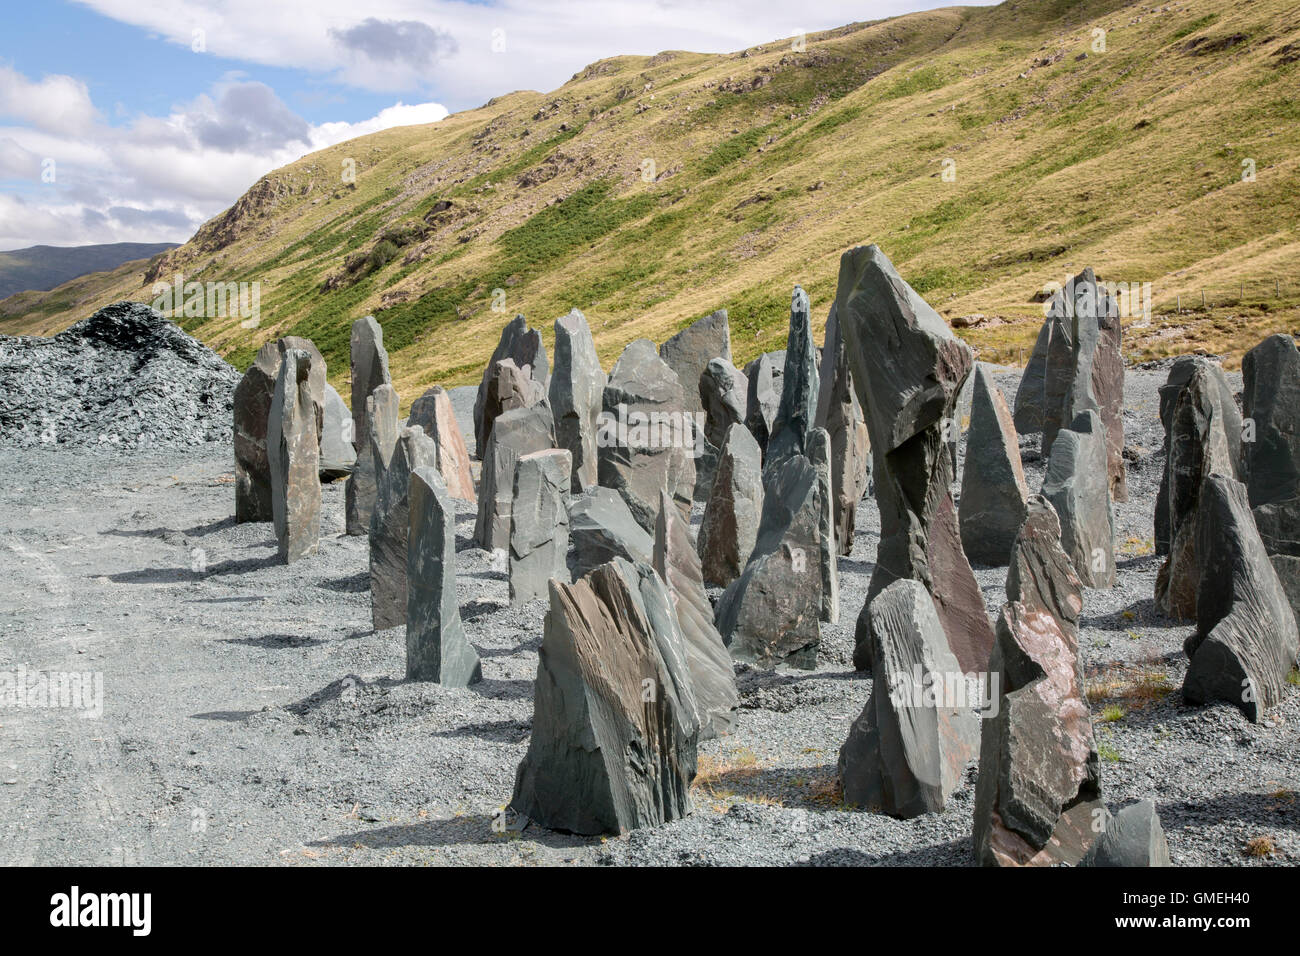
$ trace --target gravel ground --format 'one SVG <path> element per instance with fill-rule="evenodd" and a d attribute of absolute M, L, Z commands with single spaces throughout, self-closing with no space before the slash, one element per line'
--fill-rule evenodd
<path fill-rule="evenodd" d="M 86 720 L 68 708 L 0 709 L 0 864 L 285 864 L 970 864 L 974 769 L 945 812 L 905 822 L 839 805 L 834 786 L 838 750 L 870 694 L 871 680 L 851 671 L 852 631 L 866 591 L 878 538 L 878 515 L 865 500 L 853 555 L 840 560 L 842 621 L 825 628 L 818 668 L 811 672 L 738 672 L 743 707 L 735 734 L 703 745 L 694 812 L 686 819 L 619 838 L 591 839 L 551 833 L 538 827 L 494 833 L 492 817 L 508 800 L 531 728 L 533 684 L 545 605 L 509 608 L 504 571 L 470 543 L 474 514 L 465 504 L 458 515 L 459 599 L 469 638 L 481 652 L 485 680 L 467 691 L 404 681 L 404 633 L 370 631 L 366 540 L 343 535 L 343 484 L 326 485 L 320 554 L 289 567 L 277 564 L 270 524 L 233 524 L 232 452 L 226 443 L 177 450 L 44 447 L 8 450 L 0 463 L 0 516 L 9 583 L 0 596 L 0 668 L 102 673 L 103 716 Z M 1113 720 L 1102 720 L 1106 699 L 1094 704 L 1106 799 L 1114 809 L 1143 796 L 1155 797 L 1176 864 L 1262 864 L 1300 861 L 1300 688 L 1265 723 L 1253 726 L 1232 706 L 1187 707 L 1177 692 L 1187 665 L 1180 646 L 1192 627 L 1162 620 L 1151 601 L 1158 560 L 1148 554 L 1161 460 L 1156 390 L 1164 370 L 1130 370 L 1127 380 L 1127 441 L 1151 452 L 1129 464 L 1130 503 L 1117 505 L 1120 584 L 1086 594 L 1081 649 L 1092 681 L 1112 686 Z M 1004 569 L 976 569 L 990 612 L 1003 602 Z M 1035 438 L 1022 442 L 1031 489 L 1042 480 Z M 1273 858 L 1247 857 L 1246 842 L 1262 835 L 1275 841 Z M 996 376 L 1008 399 L 1014 395 L 1016 372 Z M 465 391 L 455 391 L 458 414 L 466 413 Z"/>

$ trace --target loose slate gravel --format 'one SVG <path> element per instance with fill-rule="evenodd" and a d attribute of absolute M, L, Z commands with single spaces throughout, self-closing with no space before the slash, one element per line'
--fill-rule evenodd
<path fill-rule="evenodd" d="M 191 446 L 200 442 L 230 441 L 233 416 L 233 392 L 242 375 L 217 355 L 146 304 L 125 302 L 110 305 L 53 337 L 0 336 L 0 445 L 24 447 L 53 446 L 117 445 L 139 448 Z"/>
<path fill-rule="evenodd" d="M 277 563 L 270 524 L 234 524 L 231 447 L 215 444 L 185 450 L 71 452 L 58 446 L 15 449 L 0 457 L 0 538 L 9 580 L 0 593 L 0 666 L 103 672 L 104 717 L 84 721 L 68 710 L 0 710 L 5 757 L 0 775 L 0 863 L 283 864 L 584 864 L 971 865 L 974 774 L 969 768 L 945 812 L 904 821 L 839 806 L 833 790 L 836 755 L 871 692 L 871 679 L 852 670 L 853 627 L 871 572 L 879 534 L 878 511 L 870 498 L 860 504 L 853 554 L 840 560 L 842 622 L 824 627 L 814 672 L 738 670 L 736 733 L 703 744 L 690 817 L 606 841 L 492 824 L 509 798 L 531 731 L 533 685 L 546 602 L 509 607 L 505 567 L 472 545 L 473 506 L 456 503 L 457 593 L 467 636 L 482 656 L 484 680 L 465 690 L 406 680 L 403 629 L 371 633 L 365 538 L 344 536 L 342 483 L 325 485 L 320 553 L 288 567 Z M 1286 685 L 1282 706 L 1257 726 L 1232 705 L 1189 706 L 1178 693 L 1188 664 L 1181 644 L 1193 627 L 1160 617 L 1151 600 L 1159 558 L 1149 553 L 1155 493 L 1163 462 L 1157 391 L 1168 368 L 1128 371 L 1125 414 L 1130 502 L 1116 506 L 1119 586 L 1085 593 L 1080 637 L 1085 673 L 1094 684 L 1150 674 L 1150 686 L 1174 691 L 1104 722 L 1104 701 L 1094 702 L 1104 798 L 1112 810 L 1154 796 L 1175 864 L 1261 865 L 1300 862 L 1300 688 Z M 974 568 L 990 613 L 1004 602 L 1005 568 Z M 1029 489 L 1037 492 L 1044 472 L 1035 436 L 1022 438 Z M 472 389 L 451 392 L 463 428 L 472 433 Z M 1244 844 L 1258 835 L 1274 839 L 1274 858 L 1247 857 Z M 1018 372 L 994 370 L 1004 394 L 1015 394 Z M 196 548 L 203 551 L 205 571 L 194 571 Z"/>

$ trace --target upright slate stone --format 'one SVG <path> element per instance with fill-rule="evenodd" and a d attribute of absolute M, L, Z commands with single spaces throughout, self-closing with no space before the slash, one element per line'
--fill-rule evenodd
<path fill-rule="evenodd" d="M 705 416 L 705 439 L 716 448 L 721 448 L 730 425 L 745 422 L 747 410 L 748 380 L 728 359 L 715 358 L 709 361 L 698 382 L 698 393 Z"/>
<path fill-rule="evenodd" d="M 845 803 L 905 818 L 941 811 L 963 780 L 967 765 L 978 755 L 980 729 L 973 707 L 978 703 L 949 647 L 929 592 L 916 580 L 900 578 L 875 597 L 869 607 L 875 664 L 872 693 L 860 717 L 853 723 L 839 757 L 839 771 Z"/>
<path fill-rule="evenodd" d="M 653 538 L 636 522 L 623 498 L 611 489 L 594 486 L 579 496 L 575 496 L 571 503 L 569 533 L 574 546 L 575 558 L 573 569 L 575 579 L 583 577 L 599 566 L 619 557 L 633 563 L 651 563 L 653 551 Z"/>
<path fill-rule="evenodd" d="M 1244 477 L 1258 530 L 1293 608 L 1300 615 L 1300 357 L 1291 336 L 1274 334 L 1247 353 L 1242 362 L 1244 424 L 1249 425 L 1241 448 Z"/>
<path fill-rule="evenodd" d="M 977 780 L 973 839 L 977 863 L 987 866 L 1042 866 L 1078 863 L 1097 837 L 1093 824 L 1106 810 L 1101 798 L 1099 763 L 1076 641 L 1046 609 L 1011 601 L 1002 607 L 990 669 L 1000 687 L 997 714 L 982 721 L 979 774 Z"/>
<path fill-rule="evenodd" d="M 697 390 L 702 375 L 710 360 L 717 358 L 730 362 L 732 354 L 727 310 L 719 309 L 678 332 L 659 346 L 659 356 L 675 373 L 683 390 L 683 400 L 688 412 L 697 413 L 705 411 Z"/>
<path fill-rule="evenodd" d="M 567 554 L 569 543 L 569 515 L 568 510 L 572 471 L 571 454 L 565 449 L 549 449 L 520 456 L 516 466 L 510 517 L 511 523 L 508 573 L 510 600 L 513 605 L 548 596 L 548 581 L 554 578 L 568 584 Z"/>
<path fill-rule="evenodd" d="M 528 752 L 519 767 L 510 808 L 549 829 L 587 835 L 617 834 L 678 819 L 690 811 L 690 785 L 696 771 L 699 725 L 685 646 L 667 588 L 651 566 L 615 560 L 571 585 L 552 581 L 534 694 L 535 708 Z"/>
<path fill-rule="evenodd" d="M 383 330 L 372 316 L 367 316 L 353 323 L 351 335 L 351 406 L 353 421 L 352 439 L 356 453 L 356 462 L 345 488 L 346 530 L 349 535 L 367 534 L 376 492 L 374 464 L 370 457 L 370 422 L 367 416 L 367 400 L 379 386 L 391 385 L 388 354 L 383 345 Z"/>
<path fill-rule="evenodd" d="M 746 366 L 744 371 L 748 384 L 746 423 L 761 448 L 765 451 L 778 412 L 783 390 L 783 379 L 786 354 L 783 350 L 762 354 Z"/>
<path fill-rule="evenodd" d="M 320 473 L 323 481 L 331 481 L 351 474 L 357 456 L 351 440 L 353 423 L 350 412 L 337 391 L 326 383 L 320 449 Z"/>
<path fill-rule="evenodd" d="M 557 319 L 554 324 L 555 366 L 549 387 L 549 399 L 555 422 L 557 447 L 569 450 L 572 458 L 571 490 L 577 494 L 598 481 L 596 437 L 603 393 L 607 378 L 601 367 L 588 323 L 581 312 L 575 309 L 567 315 Z"/>
<path fill-rule="evenodd" d="M 481 548 L 491 551 L 508 549 L 510 542 L 511 514 L 515 470 L 518 459 L 524 455 L 554 447 L 553 422 L 550 411 L 544 404 L 502 413 L 496 420 L 484 451 L 475 540 Z"/>
<path fill-rule="evenodd" d="M 502 410 L 497 403 L 496 395 L 500 363 L 509 359 L 520 370 L 527 369 L 527 376 L 540 385 L 544 396 L 549 375 L 548 359 L 538 330 L 529 329 L 524 315 L 520 314 L 504 327 L 497 347 L 484 371 L 476 397 L 474 412 L 474 424 L 477 455 L 483 460 L 495 420 Z"/>
<path fill-rule="evenodd" d="M 1184 356 L 1177 359 L 1171 367 L 1166 383 L 1159 390 L 1159 413 L 1164 432 L 1164 451 L 1167 464 L 1170 450 L 1171 428 L 1178 399 L 1186 388 L 1194 372 L 1201 369 L 1212 378 L 1218 394 L 1215 404 L 1222 414 L 1222 424 L 1234 470 L 1234 477 L 1243 481 L 1242 450 L 1242 422 L 1233 391 L 1221 367 L 1208 359 L 1198 356 Z M 1155 553 L 1168 555 L 1172 536 L 1169 511 L 1168 488 L 1169 475 L 1167 466 L 1162 472 L 1155 507 Z"/>
<path fill-rule="evenodd" d="M 658 355 L 652 342 L 642 339 L 629 343 L 614 366 L 602 396 L 602 419 L 598 439 L 598 476 L 600 485 L 614 489 L 623 497 L 638 524 L 651 533 L 655 525 L 661 492 L 666 490 L 685 515 L 689 514 L 695 486 L 696 422 L 684 403 L 684 391 L 675 373 Z"/>
<path fill-rule="evenodd" d="M 744 425 L 734 423 L 725 436 L 717 474 L 698 534 L 698 546 L 705 583 L 724 588 L 739 576 L 748 562 L 757 539 L 764 499 L 761 452 L 751 432 Z"/>
<path fill-rule="evenodd" d="M 1298 641 L 1296 619 L 1252 518 L 1245 486 L 1225 475 L 1211 474 L 1203 480 L 1197 508 L 1197 554 L 1203 568 L 1197 598 L 1197 628 L 1183 646 L 1190 660 L 1183 687 L 1183 696 L 1192 704 L 1224 699 L 1239 706 L 1254 723 L 1282 700 L 1288 674 L 1297 661 Z"/>
<path fill-rule="evenodd" d="M 419 426 L 403 428 L 379 477 L 369 536 L 369 571 L 373 629 L 377 631 L 404 624 L 406 620 L 410 476 L 419 467 L 436 467 L 436 447 Z M 372 452 L 377 461 L 383 459 L 378 444 L 381 439 L 377 430 L 371 430 Z"/>
<path fill-rule="evenodd" d="M 683 638 L 700 725 L 700 740 L 706 740 L 729 733 L 733 727 L 739 702 L 731 657 L 714 623 L 713 608 L 706 594 L 700 562 L 690 538 L 689 527 L 678 511 L 665 500 L 661 506 L 657 520 L 654 548 L 653 566 L 668 587 Z"/>
<path fill-rule="evenodd" d="M 819 388 L 818 358 L 811 331 L 809 298 L 800 286 L 795 286 L 792 296 L 789 328 L 780 402 L 765 451 L 764 474 L 769 475 L 789 458 L 806 452 L 809 431 L 814 427 Z"/>
<path fill-rule="evenodd" d="M 1019 434 L 1033 434 L 1043 432 L 1047 361 L 1055 324 L 1049 317 L 1041 326 L 1029 359 L 1022 373 L 1014 403 L 1014 426 Z"/>
<path fill-rule="evenodd" d="M 410 519 L 407 556 L 406 675 L 409 680 L 430 681 L 453 687 L 463 687 L 482 679 L 479 656 L 466 637 L 458 606 L 456 589 L 455 508 L 438 472 L 429 466 L 419 466 L 411 474 L 408 494 Z"/>
<path fill-rule="evenodd" d="M 320 530 L 321 487 L 319 477 L 319 439 L 311 383 L 311 355 L 303 349 L 288 349 L 283 354 L 268 417 L 267 450 L 271 482 L 271 503 L 279 557 L 286 563 L 291 563 L 317 550 Z"/>
<path fill-rule="evenodd" d="M 831 438 L 831 471 L 836 542 L 841 555 L 851 555 L 855 531 L 857 506 L 868 489 L 871 465 L 871 446 L 865 418 L 854 387 L 847 353 L 836 308 L 832 305 L 828 319 L 822 352 L 816 426 L 827 429 Z"/>
<path fill-rule="evenodd" d="M 985 672 L 993 638 L 977 583 L 962 547 L 950 489 L 954 474 L 953 455 L 944 440 L 944 421 L 953 422 L 958 397 L 974 363 L 970 349 L 954 336 L 941 317 L 903 280 L 877 246 L 850 249 L 841 259 L 835 307 L 845 340 L 854 383 L 870 431 L 876 497 L 881 517 L 881 537 L 867 599 L 856 623 L 854 665 L 860 669 L 871 667 L 868 609 L 871 600 L 893 581 L 908 578 L 923 582 L 932 595 L 950 647 L 965 671 Z"/>
<path fill-rule="evenodd" d="M 1078 865 L 1082 867 L 1172 867 L 1166 838 L 1153 799 L 1147 798 L 1123 808 L 1116 814 L 1107 814 L 1099 837 Z"/>
<path fill-rule="evenodd" d="M 976 366 L 969 427 L 966 437 L 966 455 L 961 486 L 960 525 L 963 548 L 970 559 L 985 565 L 1002 566 L 1008 563 L 1014 541 L 1026 514 L 1027 488 L 1020 456 L 1018 438 L 1007 403 L 981 363 Z"/>
<path fill-rule="evenodd" d="M 1166 493 L 1162 503 L 1166 508 L 1165 525 L 1173 533 L 1169 554 L 1156 577 L 1155 602 L 1164 613 L 1177 619 L 1193 619 L 1196 615 L 1196 597 L 1200 582 L 1201 570 L 1197 552 L 1196 516 L 1200 490 L 1206 477 L 1215 473 L 1235 479 L 1236 469 L 1229 444 L 1223 396 L 1218 383 L 1208 368 L 1194 368 L 1184 387 L 1180 389 L 1169 417 L 1166 462 L 1162 483 Z"/>
<path fill-rule="evenodd" d="M 1117 501 L 1127 501 L 1125 464 L 1122 455 L 1124 441 L 1122 412 L 1124 368 L 1118 303 L 1097 281 L 1090 267 L 1069 281 L 1048 303 L 1048 321 L 1052 326 L 1047 345 L 1046 376 L 1044 385 L 1042 454 L 1049 455 L 1057 432 L 1068 427 L 1083 411 L 1097 410 L 1103 426 L 1107 448 L 1107 468 L 1111 497 Z"/>
<path fill-rule="evenodd" d="M 366 400 L 365 415 L 369 425 L 369 444 L 363 453 L 359 453 L 357 470 L 364 468 L 368 473 L 364 486 L 374 490 L 370 501 L 362 502 L 359 494 L 356 501 L 364 506 L 368 517 L 366 531 L 368 535 L 380 483 L 391 458 L 402 428 L 399 419 L 399 396 L 391 385 L 380 385 Z M 355 516 L 350 510 L 346 518 L 350 522 Z"/>
<path fill-rule="evenodd" d="M 1106 466 L 1106 441 L 1099 415 L 1094 409 L 1080 413 L 1069 428 L 1060 431 L 1054 444 L 1041 490 L 1044 497 L 1050 501 L 1060 519 L 1062 546 L 1073 562 L 1076 572 L 1085 585 L 1096 588 L 1109 588 L 1115 584 L 1114 529 Z"/>
<path fill-rule="evenodd" d="M 807 456 L 816 471 L 819 488 L 819 538 L 820 544 L 818 561 L 822 580 L 821 605 L 821 621 L 828 623 L 839 623 L 839 594 L 837 560 L 838 551 L 835 536 L 831 467 L 831 438 L 824 428 L 814 428 L 808 435 Z"/>
<path fill-rule="evenodd" d="M 716 606 L 716 624 L 734 659 L 768 670 L 784 663 L 801 669 L 814 669 L 820 636 L 822 578 L 819 566 L 821 501 L 817 471 L 803 454 L 787 460 L 767 481 L 761 520 L 754 551 L 740 576 L 727 587 Z"/>
<path fill-rule="evenodd" d="M 1019 532 L 1012 551 L 1006 585 L 1007 601 L 1019 603 L 1032 612 L 1044 611 L 1055 620 L 1068 643 L 1077 645 L 1078 623 L 1083 606 L 1083 586 L 1069 557 L 1061 546 L 1061 523 L 1051 503 L 1041 495 L 1031 495 L 1027 503 L 1027 516 Z"/>
<path fill-rule="evenodd" d="M 407 424 L 414 426 L 418 425 L 435 444 L 437 451 L 437 469 L 443 480 L 448 494 L 455 498 L 473 503 L 477 501 L 472 475 L 469 453 L 462 433 L 457 423 L 449 394 L 441 386 L 433 386 L 412 404 Z"/>

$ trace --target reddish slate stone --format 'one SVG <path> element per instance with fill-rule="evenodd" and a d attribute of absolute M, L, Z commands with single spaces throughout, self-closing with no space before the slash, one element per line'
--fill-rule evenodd
<path fill-rule="evenodd" d="M 420 426 L 426 435 L 433 440 L 437 449 L 437 469 L 444 482 L 446 492 L 454 498 L 477 503 L 470 463 L 470 457 L 462 434 L 456 421 L 449 394 L 441 386 L 433 386 L 412 404 L 407 423 Z"/>

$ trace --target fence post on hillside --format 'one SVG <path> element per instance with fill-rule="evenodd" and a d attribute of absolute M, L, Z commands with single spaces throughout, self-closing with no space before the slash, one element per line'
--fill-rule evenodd
<path fill-rule="evenodd" d="M 1281 299 L 1280 288 L 1280 279 L 1275 278 L 1275 297 Z"/>
<path fill-rule="evenodd" d="M 1206 308 L 1206 299 L 1205 292 L 1203 289 L 1201 292 L 1202 311 Z"/>
<path fill-rule="evenodd" d="M 1176 310 L 1178 314 L 1181 314 L 1182 309 L 1181 308 L 1181 293 L 1179 293 L 1177 297 L 1177 308 Z"/>

